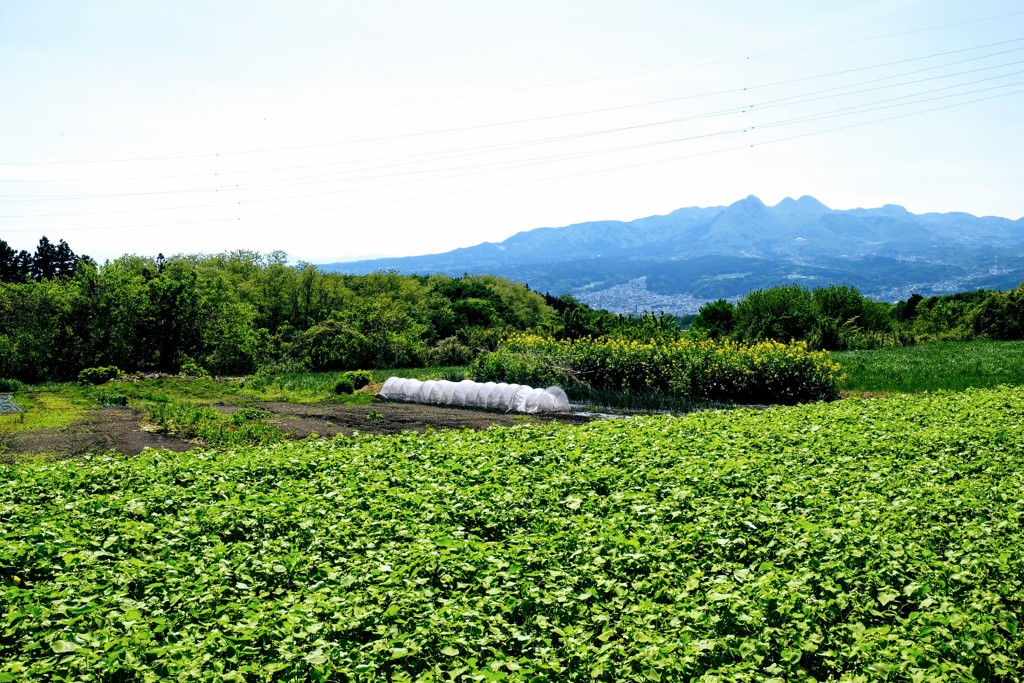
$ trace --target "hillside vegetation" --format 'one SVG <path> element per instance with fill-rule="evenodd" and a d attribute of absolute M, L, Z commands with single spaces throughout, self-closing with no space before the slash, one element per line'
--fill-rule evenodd
<path fill-rule="evenodd" d="M 932 341 L 1024 338 L 1024 285 L 1009 291 L 979 291 L 926 298 L 916 295 L 894 305 L 872 300 L 846 284 L 809 289 L 796 285 L 754 290 L 735 303 L 722 299 L 705 304 L 691 322 L 669 315 L 622 316 L 588 307 L 569 296 L 553 297 L 491 275 L 403 276 L 390 271 L 357 276 L 323 272 L 308 264 L 289 266 L 283 253 L 263 255 L 243 251 L 209 256 L 125 257 L 100 265 L 74 254 L 64 242 L 55 247 L 43 238 L 35 255 L 0 250 L 0 381 L 38 382 L 75 379 L 95 383 L 126 373 L 164 372 L 191 375 L 277 375 L 300 372 L 475 364 L 479 378 L 534 383 L 559 382 L 590 390 L 656 391 L 668 395 L 731 401 L 773 403 L 834 398 L 838 375 L 805 351 L 898 347 Z M 511 372 L 523 363 L 511 362 L 523 333 L 550 340 L 552 345 L 533 345 L 528 355 L 547 353 L 546 372 Z M 634 348 L 645 348 L 630 357 L 598 350 Z M 769 352 L 772 342 L 796 346 Z M 602 355 L 618 360 L 595 362 Z"/>
<path fill-rule="evenodd" d="M 183 256 L 153 259 L 129 255 L 100 266 L 83 261 L 72 274 L 0 283 L 0 377 L 32 381 L 75 378 L 84 367 L 115 366 L 123 371 L 204 372 L 215 374 L 249 374 L 263 367 L 327 370 L 465 363 L 476 348 L 494 345 L 508 330 L 523 330 L 555 325 L 557 314 L 539 295 L 518 284 L 491 276 L 415 277 L 386 273 L 358 276 L 326 274 L 309 265 L 288 266 L 282 253 L 264 257 L 247 251 L 211 256 Z"/>
<path fill-rule="evenodd" d="M 223 254 L 148 258 L 128 255 L 101 265 L 74 255 L 63 241 L 58 249 L 43 238 L 35 255 L 14 252 L 0 239 L 0 378 L 32 382 L 75 379 L 84 369 L 113 367 L 125 372 L 161 372 L 226 375 L 422 366 L 466 364 L 481 350 L 492 349 L 513 330 L 567 335 L 617 333 L 646 336 L 649 329 L 664 329 L 673 324 L 669 318 L 633 318 L 590 309 L 568 297 L 541 296 L 524 285 L 489 275 L 402 276 L 390 271 L 358 276 L 322 272 L 311 264 L 288 265 L 285 253 L 263 255 L 245 250 Z"/>
<path fill-rule="evenodd" d="M 736 303 L 721 299 L 705 304 L 692 323 L 693 331 L 714 338 L 725 338 L 751 343 L 769 339 L 781 341 L 806 341 L 812 348 L 828 350 L 863 349 L 904 346 L 937 341 L 961 341 L 975 339 L 1024 340 L 1024 282 L 1008 291 L 979 290 L 924 298 L 918 294 L 892 305 L 863 296 L 854 286 L 838 285 L 808 289 L 799 285 L 782 286 L 750 291 Z"/>

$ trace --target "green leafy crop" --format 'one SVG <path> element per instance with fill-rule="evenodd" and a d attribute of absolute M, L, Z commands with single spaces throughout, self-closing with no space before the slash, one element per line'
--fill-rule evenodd
<path fill-rule="evenodd" d="M 1024 652 L 1018 629 L 1024 606 L 1024 388 L 1003 388 L 778 408 L 608 420 L 575 427 L 555 425 L 297 442 L 246 449 L 97 457 L 0 468 L 0 680 L 125 681 L 684 681 L 1017 681 Z"/>

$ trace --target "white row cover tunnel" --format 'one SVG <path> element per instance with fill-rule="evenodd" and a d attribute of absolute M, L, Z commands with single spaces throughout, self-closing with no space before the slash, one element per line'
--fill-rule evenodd
<path fill-rule="evenodd" d="M 570 411 L 569 401 L 564 391 L 560 387 L 534 388 L 525 385 L 489 382 L 480 383 L 469 380 L 454 382 L 443 380 L 430 380 L 424 381 L 390 376 L 384 384 L 377 396 L 387 400 L 525 413 L 560 412 Z"/>

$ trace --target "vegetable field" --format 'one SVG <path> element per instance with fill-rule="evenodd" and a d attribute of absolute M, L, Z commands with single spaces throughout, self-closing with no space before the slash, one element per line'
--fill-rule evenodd
<path fill-rule="evenodd" d="M 371 681 L 800 681 L 1017 681 L 1024 656 L 1018 625 L 1024 611 L 1024 388 L 1002 388 L 790 407 L 601 421 L 579 427 L 549 426 L 297 442 L 250 449 L 98 457 L 0 468 L 0 681 L 45 680 L 78 681 Z"/>

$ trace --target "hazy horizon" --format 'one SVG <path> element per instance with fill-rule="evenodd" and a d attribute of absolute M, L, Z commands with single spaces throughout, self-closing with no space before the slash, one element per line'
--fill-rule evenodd
<path fill-rule="evenodd" d="M 321 263 L 432 253 L 503 239 L 526 230 L 602 220 L 630 220 L 690 206 L 722 206 L 754 194 L 768 205 L 809 194 L 835 210 L 901 205 L 913 213 L 960 212 L 1017 219 L 1024 216 L 1020 161 L 1024 152 L 1024 12 L 1010 0 L 869 2 L 840 8 L 808 2 L 757 3 L 575 2 L 485 6 L 463 0 L 424 5 L 406 0 L 381 5 L 263 0 L 152 6 L 120 0 L 62 2 L 61 12 L 29 0 L 0 3 L 0 239 L 30 252 L 43 234 L 102 261 L 123 254 L 215 253 L 235 249 L 287 252 L 292 259 Z"/>

